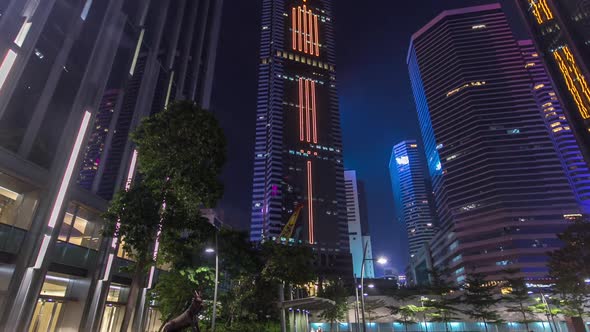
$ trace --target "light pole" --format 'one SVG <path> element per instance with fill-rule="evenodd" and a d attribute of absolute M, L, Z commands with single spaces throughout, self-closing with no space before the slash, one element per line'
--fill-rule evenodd
<path fill-rule="evenodd" d="M 364 277 L 365 261 L 376 261 L 378 264 L 383 265 L 387 263 L 387 259 L 382 257 L 381 257 L 376 260 L 372 258 L 368 259 L 366 257 L 367 250 L 368 246 L 368 242 L 365 242 L 363 253 L 363 258 L 361 268 L 361 304 L 362 328 L 362 332 L 366 332 L 365 308 L 365 304 L 364 281 Z"/>
<path fill-rule="evenodd" d="M 204 251 L 207 253 L 215 253 L 215 270 L 214 293 L 212 313 L 212 319 L 211 332 L 215 332 L 216 313 L 217 301 L 218 290 L 219 270 L 219 260 L 218 245 L 218 241 L 217 230 L 215 233 L 215 248 L 208 248 Z"/>

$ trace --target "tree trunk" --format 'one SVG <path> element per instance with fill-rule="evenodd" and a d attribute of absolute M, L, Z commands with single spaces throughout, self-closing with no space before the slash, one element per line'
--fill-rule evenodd
<path fill-rule="evenodd" d="M 485 319 L 483 320 L 485 331 L 488 332 L 488 329 L 486 320 Z"/>
<path fill-rule="evenodd" d="M 143 272 L 145 264 L 137 262 L 134 273 L 132 279 L 132 281 L 128 298 L 125 308 L 124 318 L 121 327 L 121 332 L 127 332 L 130 324 L 133 312 L 137 303 L 140 286 L 141 280 L 143 276 Z"/>

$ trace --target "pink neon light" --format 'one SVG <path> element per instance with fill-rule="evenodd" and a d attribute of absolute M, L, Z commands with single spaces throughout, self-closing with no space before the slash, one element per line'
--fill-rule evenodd
<path fill-rule="evenodd" d="M 312 244 L 314 243 L 314 227 L 313 204 L 313 188 L 312 165 L 311 161 L 307 161 L 307 172 L 308 178 L 307 176 L 308 184 L 308 217 L 309 239 L 309 243 Z"/>
<path fill-rule="evenodd" d="M 306 134 L 307 142 L 311 142 L 310 112 L 310 108 L 309 87 L 309 80 L 305 80 L 305 100 L 306 108 L 305 106 L 306 112 Z"/>
<path fill-rule="evenodd" d="M 58 194 L 54 203 L 50 217 L 47 225 L 52 229 L 55 225 L 57 220 L 65 198 L 65 196 L 71 180 L 76 162 L 91 118 L 91 112 L 85 111 L 81 124 L 79 128 L 73 148 L 68 161 L 67 166 L 58 191 Z"/>
<path fill-rule="evenodd" d="M 304 122 L 303 101 L 303 79 L 299 77 L 299 110 L 300 130 L 300 141 L 304 141 Z"/>
<path fill-rule="evenodd" d="M 301 19 L 302 21 L 301 13 L 302 9 L 299 6 L 297 11 L 298 13 L 298 47 L 299 51 L 302 51 L 302 32 L 301 28 L 302 24 Z"/>
<path fill-rule="evenodd" d="M 316 56 L 318 56 L 320 55 L 319 44 L 319 28 L 318 19 L 318 15 L 314 15 L 315 34 L 315 42 Z"/>
<path fill-rule="evenodd" d="M 309 31 L 310 50 L 310 54 L 313 55 L 314 55 L 314 49 L 313 42 L 314 38 L 313 29 L 313 15 L 311 9 L 308 13 Z"/>
<path fill-rule="evenodd" d="M 303 26 L 304 46 L 304 52 L 307 53 L 308 53 L 308 36 L 307 12 L 306 5 L 304 5 L 303 8 Z"/>
<path fill-rule="evenodd" d="M 293 7 L 292 10 L 292 46 L 293 50 L 296 50 L 297 46 L 297 20 L 296 15 L 297 17 L 297 12 L 295 7 Z"/>
<path fill-rule="evenodd" d="M 317 144 L 318 143 L 317 132 L 317 124 L 316 103 L 316 95 L 315 82 L 311 80 L 311 90 L 312 102 L 313 132 L 313 142 Z"/>

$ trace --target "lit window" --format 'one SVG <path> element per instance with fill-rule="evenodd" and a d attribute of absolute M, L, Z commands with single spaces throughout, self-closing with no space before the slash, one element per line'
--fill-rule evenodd
<path fill-rule="evenodd" d="M 525 64 L 525 68 L 529 68 L 535 66 L 535 63 L 531 62 Z"/>
<path fill-rule="evenodd" d="M 546 85 L 542 84 L 538 84 L 534 86 L 534 90 L 537 90 L 542 88 Z"/>
<path fill-rule="evenodd" d="M 474 30 L 485 29 L 486 27 L 486 25 L 484 24 L 478 24 L 480 25 L 476 25 L 472 26 L 473 31 Z"/>

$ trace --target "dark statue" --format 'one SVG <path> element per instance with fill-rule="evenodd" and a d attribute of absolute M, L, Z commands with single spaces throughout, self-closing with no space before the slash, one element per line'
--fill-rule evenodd
<path fill-rule="evenodd" d="M 193 332 L 200 332 L 198 324 L 199 320 L 198 317 L 199 313 L 203 310 L 203 301 L 199 293 L 195 291 L 193 298 L 189 307 L 180 315 L 166 323 L 163 328 L 163 332 L 179 332 L 186 328 L 191 327 Z"/>

